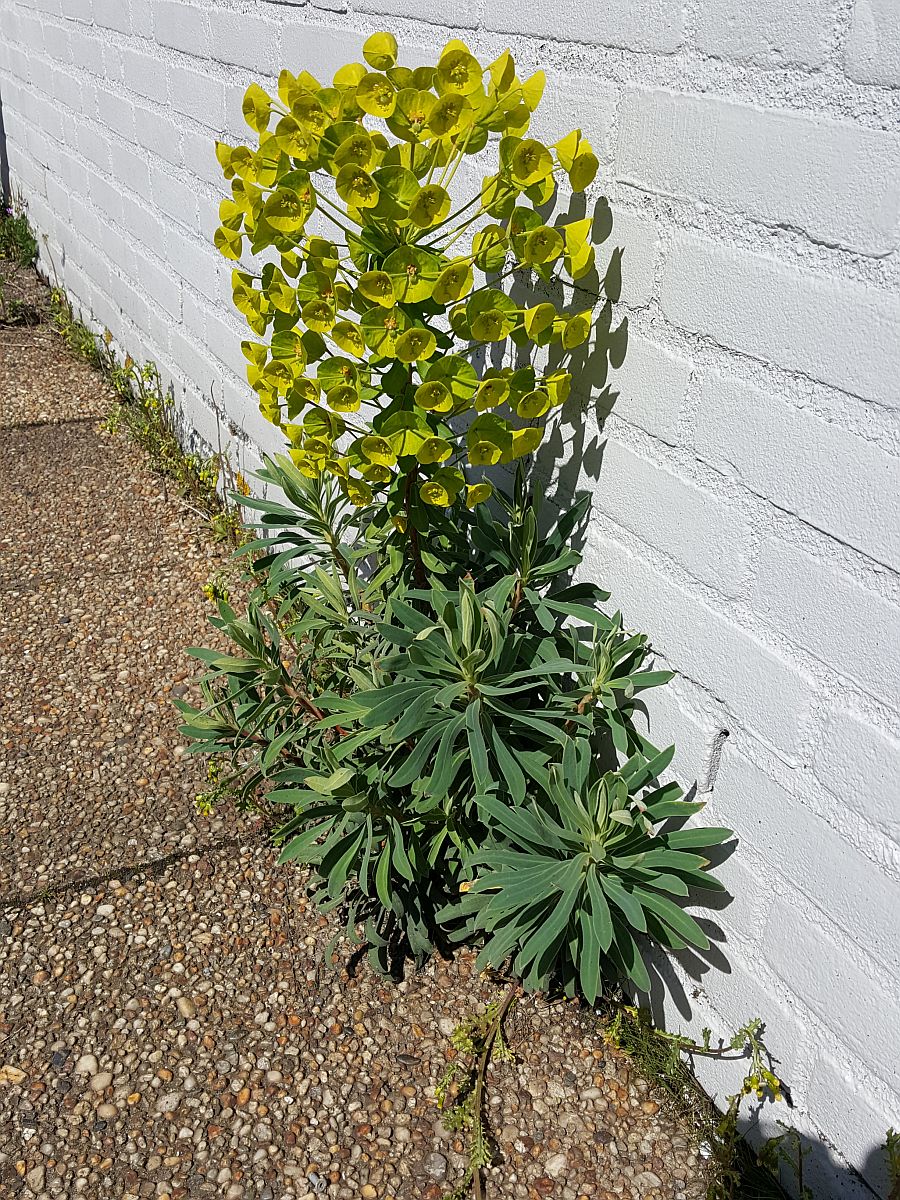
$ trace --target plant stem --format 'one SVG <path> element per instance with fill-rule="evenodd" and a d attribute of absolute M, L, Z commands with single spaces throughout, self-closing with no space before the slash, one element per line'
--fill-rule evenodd
<path fill-rule="evenodd" d="M 328 209 L 332 209 L 339 214 L 341 218 L 359 223 L 346 212 L 333 203 L 330 199 L 317 189 L 313 188 L 314 193 L 320 202 L 319 209 L 323 216 L 330 220 L 348 236 L 357 240 L 368 250 L 370 254 L 377 253 L 377 248 L 371 245 L 364 236 L 364 227 L 360 225 L 359 232 L 355 232 L 344 225 L 342 220 L 338 220 Z"/>
<path fill-rule="evenodd" d="M 512 615 L 515 616 L 522 599 L 523 593 L 523 583 L 521 577 L 517 578 L 513 594 L 511 606 Z"/>
<path fill-rule="evenodd" d="M 476 204 L 480 204 L 482 199 L 481 193 L 468 201 L 453 213 L 449 215 L 442 221 L 431 227 L 427 232 L 429 236 L 446 225 L 451 224 L 456 220 L 468 209 Z M 438 242 L 423 244 L 423 248 L 429 248 L 438 245 Z"/>
<path fill-rule="evenodd" d="M 441 250 L 444 252 L 451 246 L 460 239 L 469 227 L 479 220 L 482 214 L 480 210 L 469 218 L 455 230 L 450 231 L 453 235 L 450 240 L 444 243 Z"/>
<path fill-rule="evenodd" d="M 411 493 L 417 477 L 417 472 L 414 467 L 407 475 L 404 503 L 414 574 L 417 586 L 422 589 L 427 589 L 427 579 L 422 560 L 418 534 L 411 517 Z"/>
<path fill-rule="evenodd" d="M 454 144 L 454 148 L 445 165 L 439 181 L 440 186 L 449 186 L 458 167 L 464 158 L 465 152 L 473 132 L 476 127 L 473 120 L 466 133 L 461 145 Z"/>
<path fill-rule="evenodd" d="M 524 269 L 524 265 L 516 261 L 513 266 L 508 268 L 492 280 L 474 289 L 466 295 L 467 302 L 471 297 L 480 292 L 492 288 L 496 288 L 496 285 L 507 278 L 518 270 Z"/>
<path fill-rule="evenodd" d="M 495 1018 L 488 1031 L 478 1060 L 473 1098 L 473 1110 L 476 1121 L 480 1121 L 482 1113 L 486 1071 L 490 1061 L 493 1045 L 516 998 L 519 990 L 518 981 L 513 981 L 509 986 Z M 484 1188 L 480 1167 L 474 1171 L 472 1180 L 475 1200 L 484 1200 Z"/>

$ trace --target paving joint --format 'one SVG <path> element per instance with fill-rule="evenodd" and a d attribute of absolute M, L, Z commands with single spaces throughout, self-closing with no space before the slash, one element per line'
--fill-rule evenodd
<path fill-rule="evenodd" d="M 217 851 L 234 847 L 251 848 L 268 843 L 268 833 L 257 837 L 235 836 L 223 838 L 199 847 L 193 846 L 175 851 L 156 859 L 147 859 L 113 868 L 94 875 L 50 884 L 45 888 L 29 893 L 20 893 L 15 896 L 0 896 L 0 912 L 5 913 L 23 911 L 43 902 L 71 893 L 93 888 L 114 879 L 124 881 L 144 874 L 148 877 L 157 877 L 168 867 L 193 855 L 201 859 Z"/>

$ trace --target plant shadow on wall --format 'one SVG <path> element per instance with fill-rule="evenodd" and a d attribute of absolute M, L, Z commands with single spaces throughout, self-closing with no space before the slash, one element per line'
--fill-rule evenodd
<path fill-rule="evenodd" d="M 611 234 L 605 200 L 585 215 L 598 160 L 577 129 L 549 147 L 527 134 L 545 83 L 541 72 L 521 81 L 508 52 L 484 68 L 459 40 L 447 44 L 436 65 L 399 66 L 394 37 L 377 33 L 364 45 L 365 62 L 340 67 L 331 84 L 282 71 L 276 99 L 252 84 L 243 105 L 257 145 L 216 147 L 231 193 L 221 204 L 216 244 L 234 266 L 234 297 L 254 336 L 242 344 L 261 412 L 285 433 L 287 453 L 267 460 L 259 477 L 267 498 L 240 498 L 257 516 L 254 538 L 243 547 L 253 594 L 240 616 L 223 600 L 214 622 L 234 651 L 194 650 L 204 667 L 201 705 L 179 702 L 192 752 L 210 755 L 215 786 L 204 802 L 228 795 L 282 814 L 276 835 L 283 861 L 307 865 L 313 897 L 381 972 L 465 943 L 509 982 L 508 999 L 523 987 L 580 997 L 592 1005 L 617 986 L 650 994 L 647 946 L 724 961 L 713 944 L 722 934 L 687 911 L 725 894 L 709 866 L 732 832 L 685 823 L 704 807 L 667 777 L 675 747 L 658 747 L 640 729 L 645 693 L 668 682 L 671 673 L 654 668 L 647 636 L 629 629 L 598 584 L 573 581 L 589 498 L 571 496 L 543 523 L 535 495 L 534 455 L 566 404 L 577 371 L 580 392 L 599 386 L 624 357 L 628 326 L 613 319 L 621 285 L 621 252 L 615 250 L 600 280 L 594 245 Z M 576 465 L 584 461 L 582 409 L 572 400 Z M 551 216 L 564 189 L 572 193 L 567 212 Z M 485 1029 L 478 1045 L 497 1045 L 497 1029 Z M 471 1176 L 478 1193 L 482 1160 L 475 1154 Z"/>

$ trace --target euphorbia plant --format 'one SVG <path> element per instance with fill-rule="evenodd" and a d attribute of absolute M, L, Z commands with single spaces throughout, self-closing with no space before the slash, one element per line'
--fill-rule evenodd
<path fill-rule="evenodd" d="M 698 810 L 664 774 L 673 758 L 639 731 L 643 692 L 670 679 L 650 666 L 648 640 L 601 607 L 608 596 L 592 583 L 571 581 L 582 559 L 571 541 L 587 510 L 584 498 L 542 529 L 527 472 L 549 417 L 569 396 L 571 355 L 592 333 L 592 311 L 580 302 L 564 313 L 546 296 L 582 293 L 594 266 L 590 218 L 547 223 L 559 181 L 578 192 L 593 181 L 598 161 L 577 130 L 548 148 L 527 134 L 544 82 L 540 72 L 522 83 L 508 52 L 484 69 L 460 41 L 449 42 L 435 66 L 399 67 L 394 37 L 377 33 L 365 43 L 365 63 L 341 67 L 330 85 L 283 71 L 277 101 L 252 85 L 243 106 L 259 147 L 217 147 L 232 187 L 215 240 L 226 257 L 265 256 L 260 272 L 235 269 L 235 298 L 257 338 L 242 343 L 262 412 L 285 432 L 290 453 L 268 460 L 259 478 L 282 498 L 241 498 L 259 513 L 246 617 L 221 602 L 215 624 L 237 652 L 194 651 L 207 666 L 200 707 L 180 701 L 193 751 L 224 757 L 229 769 L 217 779 L 289 812 L 278 834 L 285 859 L 308 863 L 319 902 L 342 910 L 348 934 L 364 938 L 382 969 L 396 949 L 421 957 L 453 940 L 481 941 L 483 964 L 507 963 L 527 987 L 559 986 L 594 1001 L 607 978 L 648 987 L 641 938 L 675 949 L 707 947 L 706 934 L 681 905 L 693 889 L 720 890 L 702 852 L 729 836 L 727 829 L 671 829 Z M 473 197 L 453 202 L 462 163 L 479 154 L 491 164 Z M 600 332 L 607 335 L 621 259 L 612 255 Z M 514 489 L 494 488 L 486 469 L 516 462 Z M 510 298 L 510 280 L 532 287 L 534 304 Z"/>
<path fill-rule="evenodd" d="M 578 129 L 548 147 L 527 133 L 545 86 L 542 71 L 522 82 L 508 51 L 484 68 L 459 40 L 448 42 L 435 65 L 399 66 L 394 36 L 379 32 L 365 41 L 364 59 L 340 68 L 330 83 L 282 70 L 276 99 L 254 84 L 247 90 L 242 111 L 258 138 L 257 147 L 217 145 L 217 154 L 233 193 L 221 203 L 216 245 L 229 260 L 264 254 L 268 261 L 256 272 L 239 266 L 233 272 L 234 300 L 256 337 L 242 344 L 262 413 L 285 432 L 294 463 L 308 476 L 330 473 L 353 505 L 368 505 L 377 494 L 384 518 L 412 539 L 413 556 L 437 509 L 483 503 L 493 492 L 484 468 L 519 460 L 539 447 L 547 417 L 564 403 L 570 391 L 569 355 L 589 337 L 593 311 L 581 301 L 569 312 L 536 295 L 534 304 L 518 304 L 501 285 L 516 275 L 541 284 L 579 281 L 595 268 L 590 216 L 549 225 L 542 212 L 554 200 L 559 181 L 579 193 L 593 181 L 599 162 Z M 477 156 L 491 163 L 474 195 L 454 198 L 462 163 Z M 479 349 L 517 346 L 517 363 L 476 370 L 472 360 Z"/>
<path fill-rule="evenodd" d="M 637 727 L 644 691 L 669 681 L 670 673 L 648 669 L 649 644 L 600 607 L 608 595 L 590 583 L 571 584 L 566 576 L 581 558 L 567 543 L 586 506 L 586 497 L 541 536 L 521 473 L 502 520 L 478 508 L 465 570 L 452 586 L 408 587 L 329 479 L 306 480 L 284 456 L 260 474 L 288 500 L 253 499 L 265 536 L 247 547 L 260 553 L 248 615 L 240 620 L 225 602 L 213 622 L 240 651 L 236 657 L 208 649 L 193 652 L 208 666 L 200 708 L 179 700 L 194 751 L 221 756 L 230 764 L 223 777 L 245 797 L 259 796 L 293 810 L 279 831 L 283 860 L 309 863 L 317 873 L 312 886 L 321 905 L 342 908 L 349 936 L 362 936 L 381 969 L 399 949 L 422 959 L 437 945 L 486 939 L 481 961 L 496 964 L 508 957 L 527 986 L 560 986 L 595 1000 L 604 981 L 619 977 L 645 988 L 649 983 L 636 935 L 641 933 L 670 948 L 709 945 L 702 929 L 679 905 L 692 888 L 720 890 L 701 851 L 729 837 L 727 829 L 667 830 L 703 807 L 684 801 L 678 783 L 660 781 L 675 749 L 659 750 Z"/>

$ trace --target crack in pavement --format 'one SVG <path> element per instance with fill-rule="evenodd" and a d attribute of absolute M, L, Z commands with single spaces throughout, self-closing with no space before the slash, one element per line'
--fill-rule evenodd
<path fill-rule="evenodd" d="M 117 879 L 124 880 L 145 873 L 149 876 L 157 876 L 167 867 L 192 855 L 202 857 L 218 850 L 239 847 L 250 847 L 267 844 L 270 834 L 263 833 L 256 837 L 234 836 L 219 839 L 199 847 L 192 847 L 176 851 L 157 859 L 150 859 L 112 868 L 105 872 L 91 876 L 53 883 L 37 891 L 10 896 L 0 896 L 0 913 L 15 913 L 31 907 L 48 899 Z"/>

